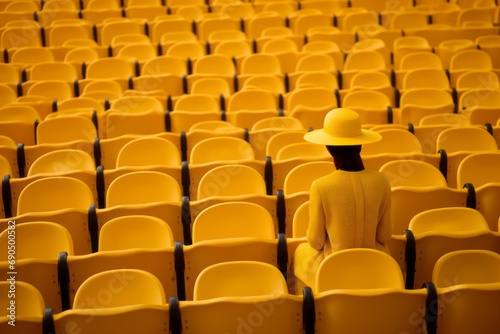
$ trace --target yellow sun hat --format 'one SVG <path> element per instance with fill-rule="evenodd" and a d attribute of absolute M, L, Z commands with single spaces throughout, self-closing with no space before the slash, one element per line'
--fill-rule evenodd
<path fill-rule="evenodd" d="M 333 146 L 346 146 L 366 144 L 376 142 L 382 139 L 382 137 L 379 133 L 370 130 L 362 129 L 361 122 L 359 114 L 352 110 L 347 108 L 338 108 L 329 111 L 325 117 L 323 129 L 314 130 L 309 132 L 304 135 L 305 140 L 312 143 Z"/>

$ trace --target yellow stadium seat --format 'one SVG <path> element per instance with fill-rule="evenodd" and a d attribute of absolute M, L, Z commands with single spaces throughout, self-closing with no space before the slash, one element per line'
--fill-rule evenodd
<path fill-rule="evenodd" d="M 395 161 L 390 161 L 381 166 L 379 171 L 387 175 L 390 181 L 392 187 L 402 186 L 417 187 L 447 186 L 446 180 L 444 176 L 438 168 L 426 162 L 417 160 L 393 160 Z"/>
<path fill-rule="evenodd" d="M 251 202 L 228 202 L 216 204 L 206 208 L 199 213 L 193 223 L 192 230 L 192 235 L 193 243 L 209 240 L 231 238 L 249 238 L 276 239 L 277 234 L 275 230 L 273 218 L 269 212 L 263 207 Z"/>
<path fill-rule="evenodd" d="M 278 103 L 273 93 L 263 89 L 250 89 L 239 91 L 231 95 L 228 102 L 226 114 L 226 120 L 238 127 L 251 129 L 256 122 L 265 118 L 279 116 L 278 107 Z"/>
<path fill-rule="evenodd" d="M 318 268 L 315 284 L 314 291 L 318 293 L 335 289 L 381 289 L 385 288 L 404 289 L 404 278 L 398 263 L 389 255 L 381 251 L 364 248 L 357 248 L 338 251 L 328 256 L 323 260 Z"/>
<path fill-rule="evenodd" d="M 181 156 L 177 147 L 169 140 L 159 137 L 139 137 L 124 144 L 123 146 L 119 151 L 116 160 L 116 167 L 147 166 L 159 165 L 176 167 L 181 165 Z"/>
<path fill-rule="evenodd" d="M 19 196 L 17 206 L 17 215 L 21 215 L 27 213 L 56 211 L 57 210 L 83 210 L 87 211 L 90 205 L 94 203 L 94 196 L 90 188 L 80 180 L 69 177 L 52 176 L 32 181 L 23 189 Z"/>
<path fill-rule="evenodd" d="M 66 252 L 71 255 L 73 254 L 73 245 L 72 236 L 64 226 L 55 223 L 38 221 L 37 222 L 23 223 L 15 226 L 16 238 L 16 260 L 31 259 L 56 259 L 60 252 Z M 7 261 L 8 249 L 8 239 L 9 229 L 5 229 L 0 235 L 0 247 L 4 252 L 5 255 L 0 258 L 1 261 Z"/>
<path fill-rule="evenodd" d="M 110 207 L 122 205 L 136 205 L 160 202 L 164 203 L 175 202 L 180 202 L 182 194 L 179 184 L 173 177 L 163 173 L 155 171 L 135 171 L 120 176 L 113 180 L 109 186 L 106 193 L 106 207 Z"/>
<path fill-rule="evenodd" d="M 458 185 L 457 182 L 457 174 L 458 168 L 462 160 L 471 153 L 475 153 L 479 151 L 497 151 L 498 149 L 496 142 L 493 136 L 484 129 L 472 126 L 466 127 L 455 127 L 443 130 L 437 137 L 436 145 L 436 149 L 446 154 L 446 176 L 449 187 L 462 187 L 462 184 Z"/>
<path fill-rule="evenodd" d="M 423 211 L 415 215 L 410 221 L 408 228 L 415 234 L 420 234 L 429 232 L 460 233 L 471 233 L 485 231 L 490 231 L 489 226 L 487 222 L 480 212 L 474 209 L 466 207 L 442 207 Z"/>
<path fill-rule="evenodd" d="M 74 302 L 74 308 L 79 309 L 94 309 L 111 308 L 132 305 L 161 305 L 166 303 L 164 291 L 162 284 L 157 277 L 150 273 L 142 270 L 134 269 L 118 269 L 98 273 L 87 278 L 80 286 L 76 292 Z M 109 287 L 110 282 L 117 281 L 116 277 L 121 275 L 128 278 L 127 284 L 122 285 L 119 293 L 114 293 L 109 300 L 99 301 L 95 304 L 89 304 L 89 298 L 98 295 L 100 291 Z"/>
<path fill-rule="evenodd" d="M 221 114 L 219 99 L 208 95 L 198 95 L 190 94 L 181 96 L 176 102 L 173 110 L 167 113 L 170 123 L 170 131 L 177 133 L 184 131 L 188 131 L 191 127 L 193 125 L 199 122 L 213 120 L 221 120 Z"/>
<path fill-rule="evenodd" d="M 143 215 L 128 215 L 130 216 L 117 217 L 106 222 L 101 228 L 99 232 L 99 251 L 109 251 L 135 249 L 156 248 L 164 248 L 173 247 L 174 241 L 172 231 L 166 222 L 156 217 Z"/>
<path fill-rule="evenodd" d="M 384 124 L 393 123 L 392 105 L 391 101 L 387 95 L 379 91 L 365 90 L 357 89 L 359 90 L 352 90 L 345 95 L 342 102 L 342 106 L 356 111 L 360 116 L 361 122 L 363 125 L 378 124 Z"/>
<path fill-rule="evenodd" d="M 451 56 L 449 68 L 450 76 L 450 82 L 452 87 L 455 87 L 458 77 L 463 73 L 469 70 L 479 69 L 486 70 L 490 70 L 493 68 L 491 56 L 486 52 L 481 50 L 473 49 L 466 49 L 455 53 Z"/>
<path fill-rule="evenodd" d="M 400 107 L 395 114 L 395 123 L 403 124 L 404 125 L 409 123 L 418 124 L 423 117 L 433 114 L 453 114 L 455 106 L 451 94 L 443 89 L 433 88 L 414 88 L 405 91 L 400 98 Z"/>
<path fill-rule="evenodd" d="M 28 171 L 28 177 L 40 174 L 59 174 L 74 171 L 85 171 L 95 173 L 96 167 L 94 159 L 90 154 L 82 150 L 74 149 L 62 149 L 46 153 L 35 160 L 31 165 Z"/>
<path fill-rule="evenodd" d="M 37 128 L 36 132 L 37 142 L 40 143 L 64 143 L 79 140 L 93 142 L 97 136 L 97 130 L 93 122 L 87 118 L 75 115 L 75 116 L 56 117 L 41 121 Z"/>
<path fill-rule="evenodd" d="M 276 267 L 266 263 L 254 261 L 231 261 L 212 265 L 203 270 L 196 279 L 194 289 L 193 300 L 203 300 L 220 297 L 269 295 L 278 294 L 284 294 L 288 292 L 287 284 L 282 274 Z M 266 284 L 255 284 L 256 281 L 261 282 Z"/>
<path fill-rule="evenodd" d="M 477 188 L 489 183 L 493 183 L 500 182 L 500 180 L 497 173 L 495 172 L 500 164 L 500 153 L 493 151 L 491 152 L 478 152 L 470 154 L 463 158 L 463 159 L 458 166 L 457 175 L 457 186 L 462 186 L 468 183 L 470 183 Z"/>

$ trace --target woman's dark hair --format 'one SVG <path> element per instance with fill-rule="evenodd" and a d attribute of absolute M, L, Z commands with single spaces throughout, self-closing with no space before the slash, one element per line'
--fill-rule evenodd
<path fill-rule="evenodd" d="M 331 146 L 327 145 L 326 147 L 329 152 L 333 158 L 336 169 L 340 170 L 349 171 L 359 171 L 364 170 L 364 166 L 360 154 L 362 146 L 361 145 L 345 146 Z"/>

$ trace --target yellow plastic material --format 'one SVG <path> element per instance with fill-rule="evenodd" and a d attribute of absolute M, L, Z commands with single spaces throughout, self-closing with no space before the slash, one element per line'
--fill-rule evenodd
<path fill-rule="evenodd" d="M 254 203 L 237 201 L 235 202 L 227 202 L 216 204 L 205 209 L 196 217 L 193 224 L 192 233 L 193 243 L 208 240 L 227 238 L 235 238 L 246 237 L 268 239 L 274 240 L 276 236 L 273 219 L 272 215 L 264 208 Z"/>
<path fill-rule="evenodd" d="M 52 177 L 46 177 L 33 181 L 22 190 L 18 198 L 17 215 L 35 212 L 46 212 L 66 209 L 77 210 L 88 210 L 89 206 L 94 203 L 94 196 L 91 189 L 82 181 L 74 178 L 61 176 L 56 176 Z"/>
<path fill-rule="evenodd" d="M 416 214 L 409 223 L 409 229 L 415 234 L 421 234 L 427 232 L 436 232 L 436 231 L 449 233 L 462 232 L 472 232 L 489 231 L 489 226 L 487 222 L 480 212 L 474 209 L 465 207 L 441 207 L 443 208 L 430 209 Z"/>
<path fill-rule="evenodd" d="M 58 258 L 60 252 L 66 252 L 70 255 L 73 255 L 73 243 L 71 234 L 66 228 L 59 224 L 48 222 L 29 222 L 18 224 L 12 230 L 10 227 L 4 230 L 0 235 L 0 248 L 3 252 L 0 256 L 0 261 L 8 261 L 8 245 L 12 245 L 11 240 L 15 240 L 16 251 L 15 256 L 16 260 L 29 259 L 48 259 L 53 260 Z"/>
<path fill-rule="evenodd" d="M 320 292 L 335 289 L 371 289 L 394 288 L 404 289 L 405 285 L 401 269 L 397 262 L 389 255 L 381 251 L 365 248 L 354 248 L 339 251 L 327 256 L 321 263 L 318 268 L 315 285 L 315 292 Z"/>
<path fill-rule="evenodd" d="M 403 186 L 415 187 L 448 186 L 444 176 L 438 168 L 426 162 L 418 160 L 395 160 L 386 163 L 378 170 L 388 176 L 392 187 Z"/>
<path fill-rule="evenodd" d="M 432 281 L 437 288 L 444 287 L 448 287 L 453 285 L 474 284 L 500 283 L 500 254 L 489 250 L 469 249 L 471 250 L 459 250 L 450 252 L 439 258 L 434 267 L 432 275 Z"/>
<path fill-rule="evenodd" d="M 309 192 L 311 186 L 314 181 L 319 178 L 327 175 L 335 171 L 335 166 L 333 162 L 323 161 L 314 161 L 310 162 L 303 163 L 293 168 L 286 176 L 284 182 L 284 188 L 283 190 L 285 195 L 290 195 L 295 193 L 304 192 Z"/>
<path fill-rule="evenodd" d="M 12 167 L 10 163 L 5 157 L 1 156 L 0 157 L 0 173 L 2 177 L 5 175 L 12 175 Z"/>
<path fill-rule="evenodd" d="M 42 294 L 31 284 L 21 281 L 15 281 L 15 298 L 9 298 L 9 293 L 12 292 L 12 282 L 3 280 L 4 281 L 0 281 L 0 307 L 4 310 L 8 309 L 12 300 L 15 301 L 15 313 L 16 317 L 42 317 L 45 307 L 45 303 Z"/>
<path fill-rule="evenodd" d="M 257 171 L 249 166 L 234 164 L 229 164 L 216 167 L 207 172 L 200 180 L 197 193 L 197 199 L 199 200 L 214 196 L 230 196 L 253 195 L 266 195 L 266 186 L 262 175 Z"/>
<path fill-rule="evenodd" d="M 293 217 L 292 226 L 292 238 L 301 238 L 306 236 L 307 230 L 309 223 L 309 203 L 310 202 L 306 201 L 299 206 L 295 212 Z"/>
<path fill-rule="evenodd" d="M 84 151 L 75 149 L 63 149 L 46 153 L 35 160 L 28 171 L 28 176 L 47 173 L 54 174 L 64 173 L 70 171 L 88 171 L 95 172 L 96 168 L 94 158 L 88 153 Z"/>
<path fill-rule="evenodd" d="M 37 143 L 63 143 L 76 140 L 83 140 L 93 142 L 97 136 L 97 131 L 95 126 L 90 119 L 82 116 L 70 115 L 63 117 L 58 117 L 46 119 L 39 124 L 36 131 L 37 139 Z"/>
<path fill-rule="evenodd" d="M 256 122 L 252 127 L 252 131 L 266 129 L 278 129 L 282 130 L 286 129 L 291 130 L 299 130 L 303 129 L 302 125 L 299 120 L 294 118 L 285 116 L 283 117 L 278 116 L 276 117 L 266 118 Z"/>
<path fill-rule="evenodd" d="M 279 150 L 277 154 L 276 160 L 282 160 L 295 159 L 305 157 L 318 157 L 319 159 L 329 157 L 330 155 L 329 153 L 323 145 L 319 145 L 307 142 L 302 143 L 294 143 L 286 145 Z"/>
<path fill-rule="evenodd" d="M 382 135 L 382 140 L 377 142 L 371 143 L 364 145 L 361 152 L 362 156 L 365 155 L 377 154 L 396 153 L 407 154 L 412 152 L 417 153 L 422 153 L 422 147 L 420 142 L 416 136 L 409 131 L 397 128 L 393 129 L 385 129 L 377 131 Z"/>
<path fill-rule="evenodd" d="M 270 138 L 269 139 L 266 145 L 266 156 L 272 157 L 271 159 L 275 160 L 280 149 L 289 144 L 301 142 L 305 142 L 304 137 L 305 131 L 293 130 L 289 130 L 291 131 L 286 131 L 277 133 Z"/>
<path fill-rule="evenodd" d="M 276 295 L 288 293 L 287 284 L 282 273 L 276 267 L 264 262 L 252 261 L 235 261 L 215 264 L 206 268 L 200 273 L 195 282 L 193 300 L 202 300 L 222 297 L 245 296 Z"/>
<path fill-rule="evenodd" d="M 119 152 L 117 158 L 116 167 L 143 166 L 151 165 L 174 166 L 180 166 L 181 160 L 179 151 L 173 143 L 163 138 L 155 137 L 144 137 L 135 139 L 125 144 Z"/>
<path fill-rule="evenodd" d="M 189 161 L 193 164 L 200 164 L 221 161 L 236 161 L 240 160 L 244 161 L 253 160 L 255 155 L 251 146 L 249 143 L 242 139 L 231 137 L 216 137 L 203 140 L 199 142 L 192 148 Z"/>
<path fill-rule="evenodd" d="M 109 186 L 106 195 L 106 206 L 109 207 L 120 205 L 143 204 L 158 202 L 180 202 L 182 194 L 178 182 L 172 177 L 164 173 L 153 171 L 137 171 L 122 175 L 113 180 Z"/>
<path fill-rule="evenodd" d="M 164 290 L 162 284 L 157 277 L 147 271 L 135 269 L 116 269 L 98 273 L 85 280 L 78 289 L 75 295 L 73 306 L 74 309 L 95 309 L 110 308 L 134 305 L 159 305 L 166 304 Z"/>
<path fill-rule="evenodd" d="M 137 215 L 129 215 L 115 218 L 110 220 L 104 224 L 100 231 L 99 238 L 99 251 L 122 250 L 137 248 L 165 248 L 174 246 L 174 240 L 172 231 L 168 224 L 163 220 L 153 216 Z"/>

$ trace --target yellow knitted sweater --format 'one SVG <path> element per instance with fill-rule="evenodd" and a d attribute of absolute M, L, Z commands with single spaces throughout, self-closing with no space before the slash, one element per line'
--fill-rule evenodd
<path fill-rule="evenodd" d="M 391 190 L 389 181 L 385 175 L 379 172 L 366 170 L 355 172 L 336 170 L 335 172 L 314 181 L 311 187 L 309 202 L 309 224 L 307 232 L 307 243 L 302 244 L 297 248 L 294 258 L 294 275 L 307 285 L 313 287 L 316 270 L 322 259 L 333 252 L 348 248 L 373 248 L 389 253 L 387 245 L 392 233 L 391 210 Z"/>

